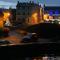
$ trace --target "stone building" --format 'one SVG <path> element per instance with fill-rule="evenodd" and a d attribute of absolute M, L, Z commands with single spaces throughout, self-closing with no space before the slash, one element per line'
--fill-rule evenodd
<path fill-rule="evenodd" d="M 10 20 L 13 25 L 17 24 L 16 23 L 16 9 L 9 8 L 11 9 L 9 9 L 10 13 Z"/>
<path fill-rule="evenodd" d="M 18 1 L 17 5 L 16 6 L 16 22 L 19 24 L 21 24 L 25 26 L 25 25 L 29 25 L 38 24 L 40 21 L 40 11 L 41 5 L 37 4 L 32 1 L 28 2 L 30 3 L 26 2 L 22 2 L 24 3 Z"/>

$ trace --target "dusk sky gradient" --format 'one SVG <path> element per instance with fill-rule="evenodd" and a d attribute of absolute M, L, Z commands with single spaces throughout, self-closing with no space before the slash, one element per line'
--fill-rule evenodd
<path fill-rule="evenodd" d="M 4 0 L 0 0 L 0 7 L 5 7 L 8 8 L 10 6 L 15 7 L 15 6 L 17 3 L 17 1 L 24 2 L 29 2 L 30 0 Z M 46 5 L 47 6 L 60 6 L 60 0 L 32 0 L 30 1 L 34 1 L 35 3 L 39 3 L 38 2 Z M 3 5 L 4 6 L 2 6 L 2 5 Z"/>

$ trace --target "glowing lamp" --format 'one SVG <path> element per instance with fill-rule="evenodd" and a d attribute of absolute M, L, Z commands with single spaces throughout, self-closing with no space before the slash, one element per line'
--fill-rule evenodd
<path fill-rule="evenodd" d="M 8 13 L 8 16 L 10 16 L 10 13 Z"/>

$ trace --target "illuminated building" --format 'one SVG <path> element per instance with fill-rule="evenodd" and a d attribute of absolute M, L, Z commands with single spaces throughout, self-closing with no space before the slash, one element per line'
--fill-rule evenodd
<path fill-rule="evenodd" d="M 49 21 L 49 14 L 44 14 L 43 18 L 45 19 L 43 20 Z"/>
<path fill-rule="evenodd" d="M 43 20 L 43 14 L 44 12 L 42 6 L 40 9 L 40 20 Z"/>
<path fill-rule="evenodd" d="M 3 11 L 0 11 L 0 29 L 3 29 L 4 25 L 4 16 Z"/>
<path fill-rule="evenodd" d="M 4 15 L 2 19 L 1 18 L 0 16 L 0 20 L 3 20 L 9 22 L 7 21 L 8 19 L 11 23 L 12 25 L 16 19 L 16 15 L 15 12 L 16 14 L 16 9 L 4 9 L 0 8 L 0 13 L 2 11 Z M 2 25 L 4 22 L 1 22 L 0 24 Z"/>
<path fill-rule="evenodd" d="M 49 19 L 53 19 L 53 16 L 49 16 Z"/>
<path fill-rule="evenodd" d="M 26 24 L 30 25 L 34 24 L 38 24 L 40 20 L 40 8 L 39 4 L 37 4 L 32 1 L 28 2 L 30 3 L 26 2 L 21 3 L 23 2 L 18 2 L 16 8 L 16 21 L 17 23 L 26 25 Z"/>
<path fill-rule="evenodd" d="M 60 16 L 60 6 L 46 6 L 45 5 L 44 10 L 46 13 L 48 10 L 48 14 L 54 18 L 52 19 L 58 19 Z"/>
<path fill-rule="evenodd" d="M 9 19 L 7 17 L 6 22 L 4 25 L 7 26 L 12 26 L 12 25 Z"/>

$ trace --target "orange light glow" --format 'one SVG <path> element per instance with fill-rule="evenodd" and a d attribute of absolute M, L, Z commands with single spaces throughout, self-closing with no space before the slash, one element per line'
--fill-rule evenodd
<path fill-rule="evenodd" d="M 3 28 L 4 24 L 3 26 L 3 21 L 0 21 L 0 28 Z"/>
<path fill-rule="evenodd" d="M 49 19 L 53 19 L 53 16 L 49 16 Z"/>
<path fill-rule="evenodd" d="M 4 21 L 5 21 L 9 18 L 10 14 L 9 12 L 4 12 L 3 11 L 4 15 L 3 17 L 0 17 L 0 28 L 3 28 L 4 26 Z"/>
<path fill-rule="evenodd" d="M 3 28 L 4 26 L 4 18 L 2 17 L 0 17 L 0 28 Z"/>
<path fill-rule="evenodd" d="M 5 21 L 8 17 L 9 19 L 10 13 L 9 12 L 4 12 L 4 19 Z"/>
<path fill-rule="evenodd" d="M 38 19 L 37 20 L 37 15 L 39 14 L 35 13 L 32 15 L 32 23 L 35 24 L 36 24 Z"/>
<path fill-rule="evenodd" d="M 10 16 L 10 13 L 8 13 L 8 16 Z"/>
<path fill-rule="evenodd" d="M 49 20 L 49 14 L 44 14 L 43 18 L 44 16 L 44 20 Z"/>

